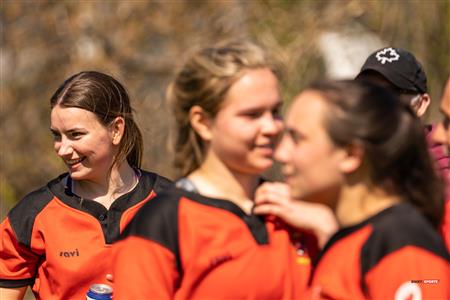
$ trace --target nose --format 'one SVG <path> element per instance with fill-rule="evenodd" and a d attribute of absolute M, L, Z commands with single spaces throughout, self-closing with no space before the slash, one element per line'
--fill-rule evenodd
<path fill-rule="evenodd" d="M 276 117 L 271 112 L 266 114 L 265 118 L 263 120 L 262 130 L 263 134 L 268 135 L 279 135 L 283 128 L 283 123 L 281 119 Z"/>
<path fill-rule="evenodd" d="M 72 153 L 73 149 L 71 144 L 70 141 L 63 139 L 61 141 L 55 142 L 54 146 L 58 156 L 62 157 L 70 155 Z"/>
<path fill-rule="evenodd" d="M 287 134 L 283 135 L 280 142 L 277 146 L 275 150 L 274 156 L 275 160 L 283 164 L 289 163 L 291 155 L 292 147 L 292 142 Z"/>
<path fill-rule="evenodd" d="M 438 123 L 433 133 L 432 137 L 433 141 L 437 143 L 447 145 L 450 149 L 450 131 L 447 133 L 444 127 L 443 122 L 439 122 L 441 123 Z"/>

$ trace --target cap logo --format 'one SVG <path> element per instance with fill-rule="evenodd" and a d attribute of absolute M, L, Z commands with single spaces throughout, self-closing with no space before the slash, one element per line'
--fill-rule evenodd
<path fill-rule="evenodd" d="M 385 64 L 387 62 L 391 63 L 391 62 L 399 60 L 400 56 L 395 50 L 395 49 L 389 47 L 379 51 L 376 54 L 376 58 L 381 64 Z"/>

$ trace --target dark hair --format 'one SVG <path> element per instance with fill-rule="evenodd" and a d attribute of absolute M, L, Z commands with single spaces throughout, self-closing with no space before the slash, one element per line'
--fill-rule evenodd
<path fill-rule="evenodd" d="M 177 137 L 174 144 L 175 159 L 174 164 L 183 177 L 198 167 L 203 162 L 205 147 L 204 142 L 191 126 L 189 116 L 190 109 L 196 105 L 200 106 L 210 117 L 214 118 L 219 110 L 228 91 L 235 82 L 241 78 L 246 70 L 261 68 L 269 68 L 276 74 L 275 67 L 261 47 L 251 42 L 243 40 L 221 42 L 215 45 L 198 49 L 190 55 L 188 59 L 177 73 L 174 80 L 169 86 L 167 92 L 167 98 L 175 116 Z"/>
<path fill-rule="evenodd" d="M 386 89 L 368 82 L 348 81 L 338 81 L 318 82 L 310 85 L 307 89 L 319 92 L 327 103 L 328 111 L 324 118 L 325 126 L 330 137 L 336 145 L 343 146 L 358 144 L 362 146 L 365 152 L 364 161 L 368 168 L 371 180 L 374 184 L 398 195 L 418 208 L 431 223 L 437 227 L 441 222 L 444 206 L 444 197 L 443 186 L 435 172 L 432 160 L 429 153 L 425 137 L 424 127 L 411 108 L 397 99 L 395 95 Z"/>
<path fill-rule="evenodd" d="M 66 107 L 75 107 L 87 110 L 94 113 L 101 124 L 108 126 L 114 121 L 116 117 L 123 117 L 125 121 L 125 126 L 124 133 L 119 148 L 118 154 L 115 159 L 114 163 L 120 162 L 126 159 L 131 167 L 140 167 L 142 158 L 143 144 L 143 140 L 142 135 L 138 127 L 133 118 L 132 110 L 127 92 L 123 86 L 114 78 L 108 75 L 94 71 L 83 71 L 68 78 L 57 90 L 51 98 L 50 103 L 52 108 L 58 105 Z"/>

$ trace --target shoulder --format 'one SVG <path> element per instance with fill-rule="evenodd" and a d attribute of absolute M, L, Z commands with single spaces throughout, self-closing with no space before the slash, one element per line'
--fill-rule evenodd
<path fill-rule="evenodd" d="M 179 200 L 185 192 L 175 188 L 171 188 L 158 193 L 153 199 L 149 201 L 141 208 L 122 234 L 121 239 L 125 239 L 131 236 L 135 236 L 155 242 L 168 249 L 178 257 L 179 246 L 178 239 L 179 234 L 178 227 L 178 212 Z"/>
<path fill-rule="evenodd" d="M 449 256 L 444 243 L 438 232 L 432 226 L 412 205 L 404 203 L 390 208 L 375 217 L 371 223 L 373 230 L 363 247 L 361 255 L 363 260 L 362 265 L 363 271 L 367 272 L 389 254 L 396 252 L 406 247 L 411 246 L 426 251 L 435 256 L 440 257 L 448 261 Z"/>
<path fill-rule="evenodd" d="M 180 199 L 185 195 L 190 193 L 173 186 L 164 190 L 159 193 L 152 199 L 144 204 L 124 231 L 124 235 L 137 235 L 150 238 L 150 239 L 157 238 L 164 234 L 163 231 L 177 231 L 178 215 L 178 210 Z"/>
<path fill-rule="evenodd" d="M 58 185 L 63 185 L 63 179 L 67 174 L 63 174 L 52 180 L 45 185 L 30 193 L 18 202 L 16 206 L 12 208 L 8 215 L 9 221 L 19 241 L 24 244 L 30 245 L 31 235 L 35 220 L 38 215 L 52 200 L 55 196 L 51 190 L 51 187 Z"/>
<path fill-rule="evenodd" d="M 152 227 L 168 220 L 176 220 L 177 216 L 179 200 L 183 193 L 174 187 L 165 189 L 160 192 L 150 201 L 144 204 L 144 205 L 135 216 L 136 223 L 142 227 L 144 227 L 141 230 Z"/>
<path fill-rule="evenodd" d="M 158 194 L 164 190 L 173 186 L 173 181 L 167 178 L 156 173 L 143 170 L 140 170 L 141 174 L 141 180 L 144 180 L 149 186 L 153 190 Z"/>

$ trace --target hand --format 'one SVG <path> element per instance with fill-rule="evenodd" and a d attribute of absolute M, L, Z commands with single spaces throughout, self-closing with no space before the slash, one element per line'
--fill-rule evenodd
<path fill-rule="evenodd" d="M 261 215 L 273 215 L 283 220 L 284 222 L 297 229 L 309 230 L 315 233 L 318 239 L 320 247 L 323 247 L 326 242 L 329 238 L 338 228 L 338 224 L 333 212 L 330 208 L 322 204 L 307 202 L 291 198 L 289 186 L 287 184 L 279 182 L 264 182 L 257 190 L 255 194 L 255 207 L 253 213 Z"/>

